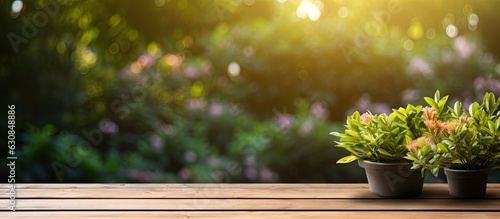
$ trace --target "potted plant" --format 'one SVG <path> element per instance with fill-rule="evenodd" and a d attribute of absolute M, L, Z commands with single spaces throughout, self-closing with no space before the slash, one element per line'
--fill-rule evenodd
<path fill-rule="evenodd" d="M 410 150 L 407 154 L 406 158 L 413 161 L 413 169 L 422 168 L 422 174 L 425 169 L 429 169 L 434 175 L 438 174 L 439 168 L 444 168 L 451 196 L 461 198 L 480 198 L 485 197 L 488 172 L 493 168 L 499 165 L 500 153 L 500 118 L 499 111 L 500 99 L 496 100 L 494 94 L 486 93 L 481 103 L 475 102 L 471 104 L 468 110 L 463 109 L 461 102 L 457 101 L 453 106 L 444 111 L 448 96 L 441 98 L 438 90 L 434 95 L 434 99 L 428 97 L 424 98 L 430 106 L 423 109 L 426 129 L 422 137 L 411 142 L 407 146 Z"/>
<path fill-rule="evenodd" d="M 417 106 L 409 105 L 405 108 L 394 109 L 390 115 L 382 114 L 373 114 L 369 112 L 361 114 L 357 111 L 347 118 L 346 128 L 344 132 L 331 132 L 330 134 L 340 138 L 336 146 L 347 150 L 351 154 L 338 160 L 337 163 L 348 163 L 357 160 L 360 166 L 365 169 L 370 190 L 374 194 L 383 197 L 413 197 L 421 194 L 423 185 L 423 177 L 418 170 L 411 169 L 412 164 L 407 160 L 404 157 L 408 151 L 405 146 L 410 142 L 420 136 L 423 128 L 422 120 L 420 114 L 422 106 Z"/>

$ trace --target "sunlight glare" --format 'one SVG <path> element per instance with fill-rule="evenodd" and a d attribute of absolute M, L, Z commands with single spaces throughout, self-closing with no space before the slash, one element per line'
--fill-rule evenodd
<path fill-rule="evenodd" d="M 314 21 L 318 20 L 321 15 L 321 9 L 323 5 L 323 1 L 318 1 L 314 2 L 314 4 L 309 0 L 302 0 L 302 1 L 299 5 L 296 11 L 297 16 L 303 19 L 308 18 L 313 21 Z"/>

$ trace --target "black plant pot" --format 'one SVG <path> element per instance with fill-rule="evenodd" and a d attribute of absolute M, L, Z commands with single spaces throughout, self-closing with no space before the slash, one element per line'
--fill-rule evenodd
<path fill-rule="evenodd" d="M 422 192 L 424 179 L 420 170 L 411 170 L 412 164 L 408 162 L 394 163 L 383 163 L 367 161 L 358 161 L 359 166 L 365 169 L 365 171 L 371 193 L 381 197 L 390 198 L 403 198 L 419 196 Z"/>
<path fill-rule="evenodd" d="M 451 197 L 460 198 L 484 198 L 486 194 L 487 184 L 487 178 L 489 173 L 491 169 L 487 168 L 486 169 L 472 170 L 458 170 L 445 168 L 444 171 L 445 172 L 448 184 L 449 193 Z"/>

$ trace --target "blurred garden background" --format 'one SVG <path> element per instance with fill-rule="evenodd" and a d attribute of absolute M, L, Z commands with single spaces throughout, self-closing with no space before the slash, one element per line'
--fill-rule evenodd
<path fill-rule="evenodd" d="M 382 113 L 409 103 L 424 104 L 423 96 L 432 96 L 438 88 L 443 95 L 450 95 L 451 102 L 458 100 L 469 102 L 480 100 L 486 90 L 500 96 L 500 12 L 500 1 L 396 0 L 154 0 L 143 1 L 128 0 L 11 0 L 0 3 L 1 36 L 0 75 L 2 133 L 7 133 L 7 105 L 16 105 L 16 182 L 366 182 L 364 172 L 357 164 L 337 165 L 335 160 L 346 155 L 346 151 L 334 147 L 336 139 L 328 132 L 342 130 L 346 116 L 357 110 Z M 0 156 L 1 163 L 7 163 L 7 145 Z M 491 174 L 490 181 L 500 182 L 498 171 Z M 1 134 L 2 142 L 7 142 L 7 134 Z M 5 164 L 1 176 L 8 175 Z"/>

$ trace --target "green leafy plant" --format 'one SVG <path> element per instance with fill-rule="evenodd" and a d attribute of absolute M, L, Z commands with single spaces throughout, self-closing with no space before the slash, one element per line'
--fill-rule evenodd
<path fill-rule="evenodd" d="M 494 167 L 499 165 L 500 153 L 500 116 L 499 111 L 500 99 L 495 99 L 494 93 L 486 93 L 483 99 L 482 103 L 475 102 L 471 104 L 468 110 L 464 109 L 461 102 L 457 101 L 453 107 L 448 107 L 445 112 L 445 107 L 448 96 L 441 98 L 438 90 L 434 95 L 434 99 L 427 97 L 424 99 L 430 106 L 423 109 L 423 116 L 426 129 L 423 136 L 409 143 L 406 147 L 410 150 L 405 158 L 413 161 L 413 169 L 422 168 L 422 172 L 426 169 L 430 170 L 432 174 L 437 175 L 439 168 L 461 169 L 468 170 Z"/>
<path fill-rule="evenodd" d="M 338 132 L 331 132 L 330 134 L 341 138 L 337 143 L 336 147 L 344 148 L 352 154 L 338 160 L 337 163 L 348 163 L 357 160 L 367 160 L 377 162 L 401 162 L 408 150 L 405 146 L 414 139 L 420 137 L 422 132 L 422 121 L 419 114 L 423 106 L 414 106 L 410 104 L 405 108 L 394 109 L 390 115 L 380 114 L 375 115 L 370 112 L 363 113 L 362 115 L 357 111 L 347 118 L 346 130 L 342 133 Z"/>

